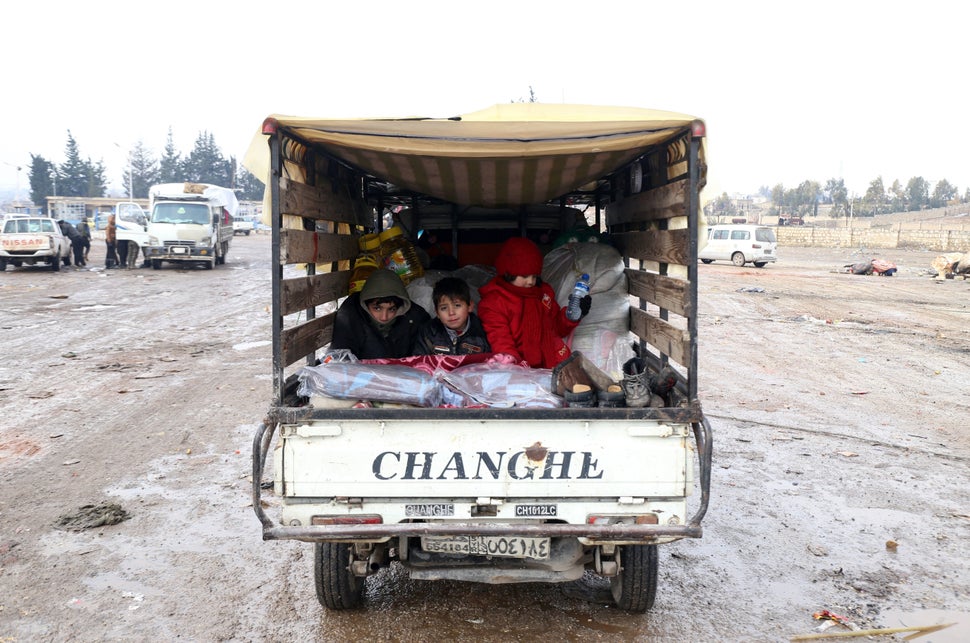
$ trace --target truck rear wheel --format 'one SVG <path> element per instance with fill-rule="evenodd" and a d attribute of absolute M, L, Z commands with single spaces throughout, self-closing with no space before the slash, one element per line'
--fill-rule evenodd
<path fill-rule="evenodd" d="M 735 252 L 732 256 L 732 260 L 733 264 L 739 267 L 743 267 L 746 262 L 743 253 L 739 252 Z"/>
<path fill-rule="evenodd" d="M 0 272 L 2 272 L 6 270 L 7 264 L 7 260 L 5 259 L 0 259 Z"/>
<path fill-rule="evenodd" d="M 61 266 L 61 259 L 59 256 L 55 256 L 50 264 L 52 271 L 56 272 L 60 270 Z"/>
<path fill-rule="evenodd" d="M 363 591 L 364 579 L 354 576 L 350 567 L 353 560 L 353 545 L 345 543 L 314 543 L 314 575 L 317 598 L 321 605 L 332 610 L 340 610 L 356 608 L 360 605 Z"/>
<path fill-rule="evenodd" d="M 656 545 L 628 545 L 620 547 L 618 551 L 619 573 L 611 579 L 611 591 L 617 607 L 623 610 L 636 613 L 646 612 L 654 605 L 658 580 L 658 553 Z"/>

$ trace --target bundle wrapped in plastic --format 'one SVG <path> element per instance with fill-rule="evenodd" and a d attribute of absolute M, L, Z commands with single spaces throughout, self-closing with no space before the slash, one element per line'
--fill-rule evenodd
<path fill-rule="evenodd" d="M 407 404 L 426 407 L 440 406 L 442 399 L 441 384 L 429 373 L 408 366 L 339 362 L 335 362 L 302 368 L 298 372 L 299 387 L 297 393 L 302 396 L 311 398 L 317 396 L 348 400 L 366 400 Z"/>
<path fill-rule="evenodd" d="M 578 275 L 585 273 L 590 275 L 591 308 L 589 314 L 583 318 L 570 339 L 570 347 L 581 352 L 598 367 L 616 380 L 622 379 L 622 365 L 634 355 L 629 334 L 629 298 L 623 258 L 614 247 L 601 243 L 580 243 L 566 243 L 550 251 L 544 258 L 542 278 L 555 289 L 557 301 L 562 307 L 566 305 Z"/>
<path fill-rule="evenodd" d="M 435 376 L 448 387 L 443 393 L 445 402 L 453 406 L 473 406 L 535 408 L 560 408 L 563 400 L 551 392 L 551 369 L 535 369 L 513 364 L 505 364 L 489 362 L 458 367 L 450 372 L 438 371 Z"/>

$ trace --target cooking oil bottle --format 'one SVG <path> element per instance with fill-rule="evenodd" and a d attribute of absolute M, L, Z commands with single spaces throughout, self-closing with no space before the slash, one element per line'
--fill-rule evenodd
<path fill-rule="evenodd" d="M 360 291 L 373 271 L 380 268 L 383 264 L 380 249 L 381 242 L 378 234 L 367 234 L 360 237 L 358 241 L 361 252 L 355 260 L 353 271 L 351 275 L 349 291 L 351 294 Z"/>
<path fill-rule="evenodd" d="M 406 285 L 412 281 L 423 276 L 424 272 L 414 247 L 404 236 L 400 226 L 393 226 L 380 233 L 380 252 L 383 258 L 384 267 L 396 273 Z"/>

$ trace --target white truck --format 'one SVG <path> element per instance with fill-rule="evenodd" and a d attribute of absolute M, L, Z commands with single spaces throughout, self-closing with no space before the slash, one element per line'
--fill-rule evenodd
<path fill-rule="evenodd" d="M 233 235 L 232 220 L 238 210 L 238 201 L 232 190 L 209 184 L 187 182 L 153 185 L 149 191 L 149 205 L 150 215 L 147 232 L 148 238 L 144 255 L 154 269 L 160 269 L 164 262 L 187 263 L 202 263 L 207 270 L 225 262 Z"/>
<path fill-rule="evenodd" d="M 233 219 L 233 230 L 234 234 L 243 234 L 248 236 L 255 230 L 255 218 L 249 215 L 239 215 Z"/>
<path fill-rule="evenodd" d="M 149 239 L 148 228 L 148 213 L 138 204 L 134 202 L 118 202 L 112 210 L 115 216 L 116 238 L 117 243 L 125 242 L 128 244 L 127 261 L 128 267 L 134 267 L 137 263 L 138 255 L 147 247 Z"/>
<path fill-rule="evenodd" d="M 63 235 L 57 221 L 50 217 L 14 215 L 3 219 L 0 223 L 0 271 L 5 271 L 8 264 L 17 267 L 24 265 L 46 264 L 54 271 L 59 271 L 62 265 L 69 265 L 71 254 L 71 244 L 69 239 Z"/>
<path fill-rule="evenodd" d="M 253 439 L 253 504 L 265 540 L 293 539 L 312 543 L 316 595 L 323 607 L 340 610 L 362 605 L 366 578 L 395 563 L 415 579 L 449 579 L 489 583 L 585 581 L 596 574 L 619 608 L 642 613 L 655 603 L 660 545 L 681 538 L 700 538 L 709 497 L 713 437 L 698 398 L 697 267 L 699 193 L 706 181 L 703 121 L 687 115 L 651 110 L 532 103 L 503 105 L 449 119 L 335 120 L 270 116 L 246 155 L 247 168 L 265 179 L 271 205 L 273 400 Z M 606 232 L 620 255 L 624 332 L 615 340 L 635 349 L 654 374 L 669 366 L 676 372 L 675 393 L 660 407 L 524 408 L 511 403 L 458 407 L 361 404 L 359 408 L 333 408 L 300 391 L 300 372 L 328 359 L 336 305 L 346 295 L 359 235 L 380 231 L 389 215 L 406 209 L 411 212 L 411 228 L 459 267 L 473 266 L 511 236 L 526 236 L 546 244 L 576 223 L 566 215 L 581 209 L 590 228 Z M 264 503 L 264 476 L 272 475 L 272 502 Z M 593 294 L 592 311 L 604 304 Z"/>

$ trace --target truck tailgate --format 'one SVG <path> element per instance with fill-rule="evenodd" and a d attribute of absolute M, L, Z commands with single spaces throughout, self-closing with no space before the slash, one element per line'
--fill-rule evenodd
<path fill-rule="evenodd" d="M 477 498 L 486 496 L 499 498 L 682 497 L 690 495 L 690 426 L 653 420 L 549 420 L 486 421 L 443 421 L 439 424 L 426 420 L 312 420 L 306 423 L 281 427 L 282 444 L 276 449 L 277 493 L 287 498 Z"/>

